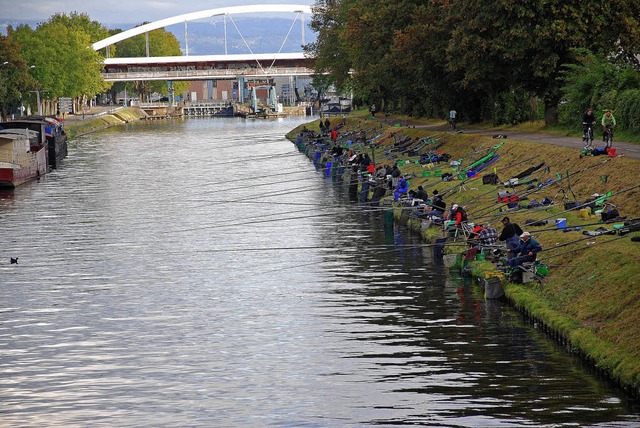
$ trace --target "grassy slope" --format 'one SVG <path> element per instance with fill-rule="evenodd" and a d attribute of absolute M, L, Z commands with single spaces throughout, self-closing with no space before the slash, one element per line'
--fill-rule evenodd
<path fill-rule="evenodd" d="M 545 251 L 540 258 L 551 267 L 543 288 L 526 285 L 507 285 L 504 289 L 514 305 L 542 321 L 569 341 L 573 349 L 592 361 L 596 366 L 636 394 L 640 395 L 640 325 L 637 315 L 640 311 L 640 244 L 632 242 L 627 238 L 609 242 L 614 236 L 598 236 L 555 250 L 551 247 L 586 237 L 580 232 L 563 232 L 554 228 L 556 217 L 567 218 L 569 227 L 597 222 L 596 218 L 580 218 L 576 212 L 562 213 L 563 190 L 570 194 L 565 180 L 529 196 L 534 201 L 548 196 L 558 203 L 550 208 L 509 212 L 513 221 L 523 225 L 528 218 L 549 219 L 549 226 L 527 228 L 541 243 Z M 533 175 L 542 182 L 549 178 L 556 179 L 558 174 L 574 173 L 588 166 L 598 165 L 569 179 L 578 201 L 583 201 L 594 193 L 615 192 L 611 200 L 622 214 L 632 219 L 640 215 L 640 188 L 619 195 L 615 193 L 639 184 L 640 161 L 626 158 L 580 157 L 576 150 L 528 142 L 518 142 L 468 135 L 447 133 L 434 136 L 445 143 L 439 151 L 451 154 L 453 159 L 463 158 L 462 165 L 468 165 L 488 152 L 473 153 L 506 141 L 505 145 L 499 149 L 500 159 L 484 172 L 496 171 L 502 181 L 542 161 L 552 169 L 547 173 L 542 170 Z M 499 219 L 506 214 L 497 210 L 502 206 L 496 203 L 497 191 L 504 188 L 482 184 L 481 179 L 467 183 L 463 192 L 454 191 L 445 198 L 448 204 L 459 203 L 467 209 L 471 221 L 493 222 L 500 231 Z M 443 182 L 438 178 L 423 178 L 421 173 L 429 168 L 414 163 L 417 158 L 384 156 L 385 146 L 376 149 L 375 158 L 378 164 L 391 164 L 397 160 L 414 161 L 400 168 L 404 174 L 417 174 L 410 181 L 412 189 L 422 184 L 428 192 L 436 188 L 441 192 L 458 185 L 461 181 Z M 400 136 L 420 137 L 430 135 L 427 131 L 390 125 L 380 125 L 365 118 L 349 118 L 343 133 L 359 129 L 373 129 L 368 135 L 395 133 Z M 452 172 L 449 164 L 433 166 L 432 171 Z M 429 240 L 438 235 L 435 229 L 421 232 Z M 489 263 L 483 262 L 476 273 L 493 268 Z M 511 164 L 534 157 L 534 159 L 516 166 Z M 306 126 L 317 130 L 317 121 Z M 297 128 L 288 135 L 293 139 L 297 134 Z M 584 230 L 593 230 L 599 226 L 585 226 Z M 600 176 L 608 176 L 607 184 L 603 183 Z M 535 229 L 553 229 L 541 232 Z M 332 118 L 337 123 L 343 119 Z"/>
<path fill-rule="evenodd" d="M 111 114 L 98 117 L 79 122 L 71 122 L 64 125 L 65 131 L 69 139 L 82 135 L 105 129 L 110 127 L 141 119 L 146 116 L 140 109 L 132 108 L 124 108 L 126 109 L 121 109 Z"/>

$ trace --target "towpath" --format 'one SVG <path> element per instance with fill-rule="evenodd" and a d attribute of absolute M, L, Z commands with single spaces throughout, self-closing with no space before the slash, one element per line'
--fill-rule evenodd
<path fill-rule="evenodd" d="M 581 138 L 555 135 L 540 132 L 518 131 L 495 129 L 481 129 L 460 127 L 459 129 L 466 134 L 487 136 L 502 135 L 506 135 L 508 139 L 550 144 L 579 150 L 583 148 L 583 143 Z M 614 141 L 613 147 L 615 147 L 617 154 L 627 157 L 636 159 L 640 159 L 640 144 Z M 438 125 L 410 124 L 416 128 L 438 131 L 444 131 L 451 130 L 449 126 Z M 600 139 L 596 138 L 593 145 L 602 147 L 603 145 Z"/>

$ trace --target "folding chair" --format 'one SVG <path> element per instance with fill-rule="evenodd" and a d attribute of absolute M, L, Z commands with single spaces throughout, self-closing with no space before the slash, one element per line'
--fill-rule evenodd
<path fill-rule="evenodd" d="M 451 228 L 450 231 L 453 232 L 453 236 L 454 240 L 460 240 L 462 239 L 467 240 L 470 236 L 473 231 L 474 225 L 467 222 L 461 222 L 457 228 L 455 225 L 449 226 Z"/>

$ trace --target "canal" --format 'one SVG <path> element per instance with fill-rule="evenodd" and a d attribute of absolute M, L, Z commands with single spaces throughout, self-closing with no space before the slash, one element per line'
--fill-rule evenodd
<path fill-rule="evenodd" d="M 348 201 L 347 191 L 325 177 L 283 136 L 304 119 L 270 121 L 215 118 L 132 124 L 75 139 L 61 168 L 38 181 L 0 195 L 0 426 L 35 426 L 342 427 L 360 426 L 499 427 L 515 426 L 578 427 L 640 426 L 640 409 L 627 396 L 597 376 L 506 305 L 484 300 L 479 287 L 448 275 L 434 263 L 431 252 L 403 230 L 383 227 L 381 214 L 363 209 Z"/>

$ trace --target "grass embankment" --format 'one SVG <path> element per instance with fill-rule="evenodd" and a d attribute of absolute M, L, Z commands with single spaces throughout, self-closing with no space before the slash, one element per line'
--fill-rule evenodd
<path fill-rule="evenodd" d="M 144 118 L 146 115 L 143 111 L 137 108 L 124 108 L 109 114 L 105 114 L 98 117 L 92 118 L 86 120 L 69 122 L 65 123 L 64 128 L 69 139 L 79 136 L 102 130 L 110 127 L 119 125 Z"/>
<path fill-rule="evenodd" d="M 632 242 L 628 237 L 640 235 L 636 231 L 619 240 L 617 235 L 584 236 L 582 232 L 604 225 L 587 225 L 598 222 L 598 217 L 581 217 L 577 211 L 564 212 L 565 196 L 583 202 L 595 193 L 614 192 L 609 201 L 616 205 L 622 215 L 631 218 L 640 217 L 640 188 L 625 191 L 639 184 L 640 161 L 622 157 L 611 158 L 600 156 L 581 157 L 577 150 L 532 142 L 502 140 L 472 135 L 432 132 L 394 124 L 388 118 L 381 122 L 350 117 L 340 133 L 366 129 L 369 138 L 379 134 L 418 138 L 429 136 L 444 144 L 438 151 L 450 154 L 453 160 L 460 159 L 463 167 L 488 154 L 490 148 L 504 141 L 504 145 L 496 151 L 500 158 L 480 174 L 496 171 L 502 182 L 534 165 L 544 162 L 548 169 L 542 168 L 527 178 L 537 178 L 536 184 L 564 177 L 562 181 L 533 191 L 528 196 L 529 200 L 540 201 L 547 196 L 556 202 L 549 207 L 503 211 L 506 207 L 497 201 L 497 192 L 506 189 L 501 185 L 484 185 L 481 178 L 467 180 L 462 188 L 460 179 L 444 183 L 434 172 L 459 174 L 449 164 L 421 165 L 416 162 L 418 158 L 390 150 L 394 139 L 388 139 L 375 149 L 376 164 L 391 164 L 397 161 L 407 162 L 401 168 L 403 174 L 416 175 L 409 180 L 411 190 L 422 184 L 428 193 L 437 188 L 440 193 L 452 190 L 445 198 L 448 207 L 457 202 L 468 210 L 470 221 L 491 223 L 500 231 L 500 219 L 505 215 L 533 234 L 543 247 L 540 259 L 549 266 L 550 272 L 541 288 L 534 283 L 522 285 L 505 284 L 505 293 L 515 307 L 544 323 L 553 333 L 569 343 L 572 349 L 635 395 L 640 397 L 640 323 L 637 315 L 640 311 L 640 243 Z M 433 241 L 440 232 L 437 228 L 421 229 L 418 221 L 409 225 L 420 232 L 426 240 Z M 585 226 L 581 231 L 564 232 L 556 227 L 555 218 L 566 218 L 568 227 Z M 494 268 L 490 262 L 474 262 L 477 277 Z M 526 219 L 548 220 L 548 225 L 539 227 L 524 226 Z M 318 121 L 305 125 L 311 129 L 318 130 Z M 288 137 L 294 140 L 301 127 L 291 132 Z M 526 194 L 526 186 L 517 187 L 519 194 Z M 333 124 L 341 123 L 342 118 L 331 118 Z M 559 247 L 582 238 L 588 239 Z M 431 177 L 422 177 L 427 170 Z M 370 153 L 371 148 L 359 148 Z"/>

